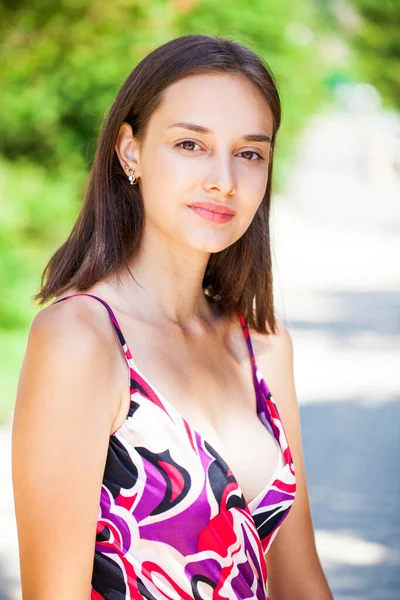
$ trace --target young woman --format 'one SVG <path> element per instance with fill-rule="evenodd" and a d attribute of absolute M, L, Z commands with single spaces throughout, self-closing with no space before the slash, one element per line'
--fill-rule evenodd
<path fill-rule="evenodd" d="M 35 296 L 41 306 L 53 299 L 33 320 L 20 376 L 13 428 L 13 477 L 24 600 L 221 599 L 332 600 L 316 551 L 302 453 L 299 412 L 293 380 L 291 337 L 274 315 L 268 221 L 271 195 L 273 151 L 280 120 L 280 98 L 268 67 L 252 50 L 232 41 L 200 34 L 177 38 L 153 51 L 133 70 L 114 101 L 101 133 L 84 203 L 70 236 L 50 260 L 43 275 L 41 291 Z"/>

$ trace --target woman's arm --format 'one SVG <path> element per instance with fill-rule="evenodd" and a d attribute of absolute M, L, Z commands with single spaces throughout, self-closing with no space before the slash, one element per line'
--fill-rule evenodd
<path fill-rule="evenodd" d="M 288 515 L 282 524 L 266 556 L 268 571 L 268 587 L 271 600 L 334 600 L 321 566 L 316 549 L 306 480 L 301 437 L 300 414 L 295 388 L 293 370 L 293 349 L 290 335 L 283 324 L 279 324 L 278 334 L 268 341 L 271 350 L 258 359 L 262 372 L 268 373 L 268 385 L 275 401 L 282 421 L 292 455 L 296 474 L 296 496 Z"/>
<path fill-rule="evenodd" d="M 12 471 L 19 546 L 23 600 L 89 600 L 93 565 L 96 528 L 102 479 L 112 423 L 117 411 L 117 399 L 110 385 L 115 362 L 110 347 L 115 350 L 115 345 L 106 344 L 96 319 L 104 321 L 104 312 L 100 317 L 96 307 L 87 307 L 79 298 L 44 308 L 35 318 L 31 326 L 19 380 L 12 435 Z"/>

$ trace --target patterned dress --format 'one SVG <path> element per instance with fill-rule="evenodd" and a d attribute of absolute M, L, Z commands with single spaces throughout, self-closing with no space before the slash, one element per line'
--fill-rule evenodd
<path fill-rule="evenodd" d="M 130 409 L 124 423 L 111 435 L 100 495 L 91 594 L 91 600 L 221 600 L 268 599 L 266 554 L 293 503 L 296 491 L 295 471 L 285 432 L 274 401 L 255 360 L 249 330 L 242 315 L 240 319 L 252 362 L 258 416 L 277 444 L 279 459 L 273 476 L 263 491 L 247 504 L 234 473 L 212 445 L 187 423 L 168 400 L 161 395 L 136 366 L 113 311 L 103 299 L 89 294 L 73 294 L 55 301 L 59 302 L 78 295 L 91 296 L 103 304 L 107 309 L 129 367 Z"/>

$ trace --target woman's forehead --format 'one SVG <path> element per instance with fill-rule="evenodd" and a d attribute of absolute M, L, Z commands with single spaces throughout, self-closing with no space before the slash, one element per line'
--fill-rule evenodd
<path fill-rule="evenodd" d="M 209 130 L 209 134 L 215 134 L 228 128 L 233 132 L 242 133 L 242 135 L 260 133 L 272 137 L 273 131 L 273 117 L 267 101 L 258 88 L 243 76 L 220 73 L 192 75 L 184 78 L 173 83 L 164 90 L 162 102 L 153 114 L 160 128 L 169 130 L 174 123 L 192 123 Z"/>

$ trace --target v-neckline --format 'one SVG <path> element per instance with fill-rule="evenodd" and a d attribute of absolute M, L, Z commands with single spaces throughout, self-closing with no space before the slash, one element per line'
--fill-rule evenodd
<path fill-rule="evenodd" d="M 276 436 L 272 427 L 272 434 L 262 421 L 260 417 L 259 398 L 260 393 L 268 412 L 269 410 L 262 391 L 257 389 L 256 384 L 260 384 L 256 374 L 258 369 L 252 349 L 247 326 L 243 326 L 244 320 L 240 322 L 249 347 L 252 364 L 253 378 L 253 386 L 256 402 L 256 412 L 258 417 L 269 433 L 277 447 L 278 453 L 278 460 L 272 475 L 267 485 L 251 500 L 247 501 L 245 497 L 241 486 L 235 474 L 227 461 L 213 445 L 198 431 L 192 426 L 188 422 L 178 410 L 154 385 L 143 373 L 139 368 L 133 358 L 130 348 L 126 342 L 115 316 L 114 317 L 120 334 L 123 340 L 127 352 L 123 349 L 128 360 L 130 368 L 143 380 L 154 395 L 167 414 L 171 413 L 184 424 L 185 428 L 190 430 L 194 437 L 198 437 L 203 445 L 207 445 L 211 448 L 215 455 L 223 464 L 227 466 L 249 511 L 252 515 L 252 509 L 257 508 L 258 501 L 267 494 L 276 478 L 276 474 L 282 464 L 283 451 L 279 441 Z M 111 435 L 114 435 L 120 430 L 118 429 Z M 265 380 L 261 375 L 261 381 Z M 154 403 L 159 409 L 161 407 Z"/>

